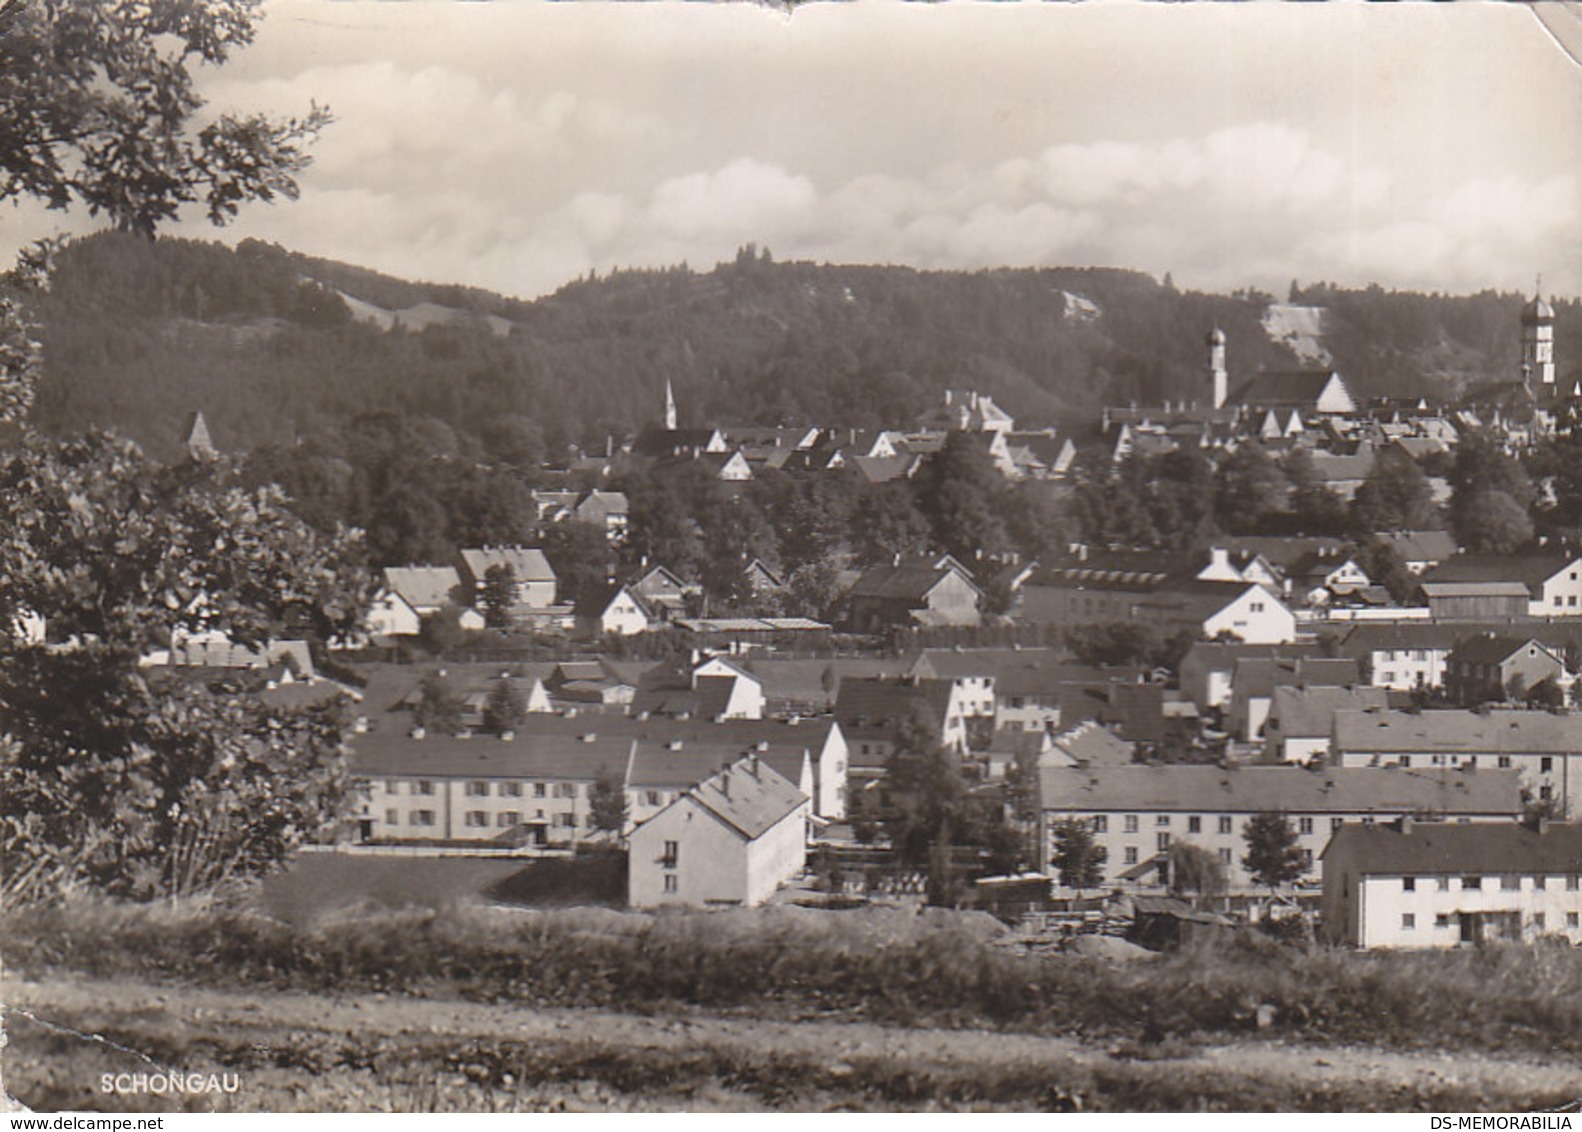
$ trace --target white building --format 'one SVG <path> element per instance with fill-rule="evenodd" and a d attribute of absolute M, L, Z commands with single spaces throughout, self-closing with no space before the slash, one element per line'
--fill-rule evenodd
<path fill-rule="evenodd" d="M 749 754 L 689 789 L 668 806 L 635 828 L 629 838 L 628 896 L 631 907 L 646 908 L 674 905 L 707 906 L 753 906 L 763 903 L 781 886 L 805 869 L 809 798 L 760 759 Z"/>
<path fill-rule="evenodd" d="M 1332 942 L 1362 948 L 1444 948 L 1500 940 L 1529 941 L 1542 936 L 1559 936 L 1572 945 L 1582 944 L 1582 823 L 1523 823 L 1454 824 L 1415 821 L 1408 817 L 1392 826 L 1344 826 L 1334 834 L 1323 856 L 1323 924 Z"/>
<path fill-rule="evenodd" d="M 1233 892 L 1257 889 L 1241 862 L 1248 848 L 1243 832 L 1249 819 L 1264 812 L 1287 816 L 1309 871 L 1302 884 L 1318 880 L 1312 867 L 1333 832 L 1348 822 L 1383 822 L 1428 812 L 1454 820 L 1511 822 L 1522 812 L 1519 786 L 1514 773 L 1442 771 L 1412 774 L 1383 769 L 1311 769 L 1289 766 L 1150 765 L 1064 767 L 1040 766 L 1040 871 L 1048 871 L 1055 852 L 1054 829 L 1060 821 L 1073 818 L 1085 822 L 1107 854 L 1103 885 L 1155 889 L 1167 886 L 1169 846 L 1186 841 L 1215 855 Z"/>

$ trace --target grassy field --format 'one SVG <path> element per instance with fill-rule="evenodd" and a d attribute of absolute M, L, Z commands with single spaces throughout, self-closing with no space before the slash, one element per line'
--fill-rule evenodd
<path fill-rule="evenodd" d="M 1247 1034 L 1261 1012 L 1266 1037 L 1497 1050 L 1582 1051 L 1582 951 L 1548 947 L 1386 954 L 1291 950 L 1249 933 L 1209 950 L 1172 952 L 1128 964 L 1016 953 L 994 943 L 997 925 L 982 914 L 921 916 L 906 910 L 816 911 L 784 907 L 705 914 L 641 915 L 594 908 L 522 911 L 457 906 L 329 917 L 309 926 L 233 911 L 82 905 L 12 918 L 4 948 L 11 968 L 26 975 L 72 972 L 95 977 L 153 978 L 220 987 L 347 993 L 374 991 L 497 1002 L 592 1008 L 750 1010 L 758 1017 L 796 1017 L 810 1011 L 906 1026 L 972 1026 L 1152 1043 L 1174 1038 Z"/>
<path fill-rule="evenodd" d="M 574 905 L 625 906 L 625 869 L 618 856 L 594 854 L 568 859 L 523 860 L 470 858 L 396 857 L 326 853 L 299 854 L 284 871 L 264 880 L 245 905 L 273 917 L 304 926 L 325 915 L 357 911 L 418 909 L 447 910 L 484 900 L 531 907 L 550 907 Z"/>

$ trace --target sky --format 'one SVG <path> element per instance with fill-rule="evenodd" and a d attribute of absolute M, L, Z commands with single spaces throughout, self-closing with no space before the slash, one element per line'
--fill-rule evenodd
<path fill-rule="evenodd" d="M 904 264 L 927 269 L 1062 265 L 1119 265 L 1208 291 L 1254 286 L 1283 296 L 1291 279 L 1460 292 L 1497 288 L 1582 296 L 1582 64 L 1582 22 L 1575 7 L 1548 7 L 1547 27 L 1524 4 L 1134 4 L 1119 0 L 1061 4 L 860 0 L 783 9 L 747 4 L 407 0 L 267 0 L 255 44 L 203 78 L 212 108 L 300 114 L 316 99 L 334 112 L 295 202 L 249 206 L 233 225 L 216 231 L 197 217 L 166 232 L 229 242 L 249 236 L 419 280 L 466 283 L 531 298 L 593 271 L 682 263 L 705 270 L 751 241 L 781 260 Z M 93 224 L 29 205 L 0 210 L 0 246 Z"/>

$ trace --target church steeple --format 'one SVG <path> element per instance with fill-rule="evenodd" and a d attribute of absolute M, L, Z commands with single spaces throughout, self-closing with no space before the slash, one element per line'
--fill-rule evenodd
<path fill-rule="evenodd" d="M 678 418 L 675 400 L 671 383 L 667 377 L 665 385 L 664 429 L 674 432 L 678 429 Z"/>
<path fill-rule="evenodd" d="M 1209 352 L 1208 367 L 1212 408 L 1217 409 L 1223 408 L 1228 396 L 1228 374 L 1226 366 L 1226 334 L 1217 326 L 1211 330 L 1206 339 Z"/>
<path fill-rule="evenodd" d="M 1537 376 L 1539 388 L 1547 392 L 1553 392 L 1556 379 L 1554 355 L 1554 309 L 1541 296 L 1541 277 L 1533 299 L 1524 307 L 1521 316 L 1522 374 Z"/>

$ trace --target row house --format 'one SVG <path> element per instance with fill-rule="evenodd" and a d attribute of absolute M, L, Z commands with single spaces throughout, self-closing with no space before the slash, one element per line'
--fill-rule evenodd
<path fill-rule="evenodd" d="M 614 778 L 625 791 L 629 824 L 646 820 L 724 764 L 751 753 L 775 768 L 810 799 L 811 812 L 826 821 L 845 817 L 847 754 L 843 735 L 834 723 L 754 721 L 709 725 L 689 721 L 645 720 L 622 716 L 532 717 L 506 735 L 430 735 L 383 726 L 353 737 L 350 769 L 360 788 L 355 835 L 362 841 L 523 845 L 574 844 L 593 836 L 592 793 L 597 779 Z"/>
<path fill-rule="evenodd" d="M 1547 937 L 1582 946 L 1582 824 L 1545 821 L 1467 824 L 1417 821 L 1407 817 L 1392 825 L 1346 825 L 1335 833 L 1323 854 L 1322 925 L 1331 943 L 1358 948 L 1449 948 L 1504 941 L 1527 942 Z"/>
<path fill-rule="evenodd" d="M 1169 848 L 1178 842 L 1195 845 L 1215 856 L 1233 892 L 1250 892 L 1257 887 L 1242 863 L 1247 847 L 1244 832 L 1249 821 L 1258 814 L 1279 813 L 1288 818 L 1303 856 L 1305 885 L 1317 882 L 1315 864 L 1332 834 L 1346 823 L 1381 823 L 1416 814 L 1435 814 L 1452 821 L 1513 822 L 1523 807 L 1515 773 L 1455 771 L 1410 773 L 1389 769 L 1306 768 L 1285 766 L 1134 765 L 1109 767 L 1040 767 L 1039 868 L 1047 873 L 1054 857 L 1056 824 L 1073 818 L 1087 824 L 1107 855 L 1102 886 L 1148 890 L 1169 886 Z"/>
<path fill-rule="evenodd" d="M 1337 765 L 1349 768 L 1392 767 L 1418 769 L 1459 768 L 1478 771 L 1518 771 L 1523 788 L 1531 799 L 1553 803 L 1569 813 L 1582 812 L 1582 716 L 1529 709 L 1495 709 L 1484 711 L 1433 709 L 1417 712 L 1395 711 L 1337 711 L 1333 718 L 1332 757 Z"/>

